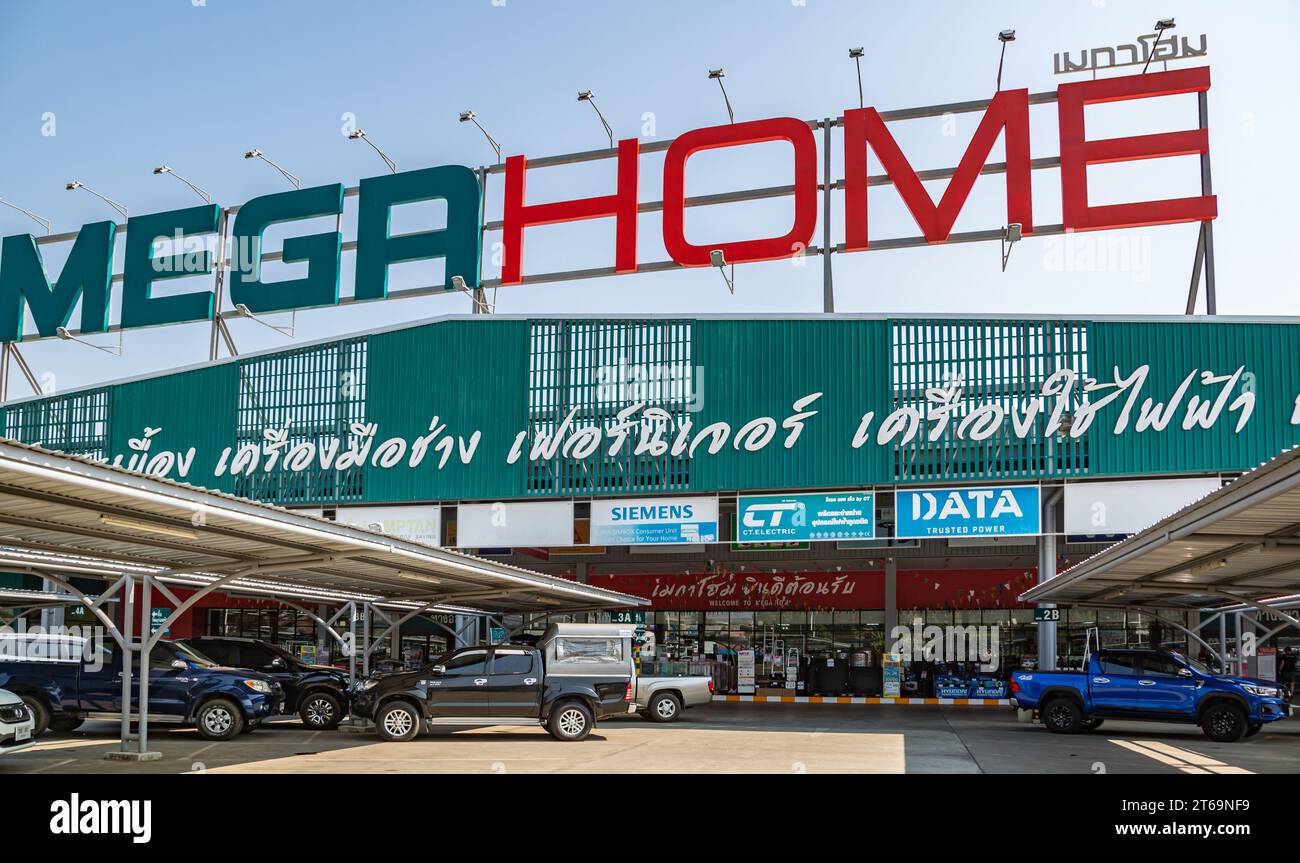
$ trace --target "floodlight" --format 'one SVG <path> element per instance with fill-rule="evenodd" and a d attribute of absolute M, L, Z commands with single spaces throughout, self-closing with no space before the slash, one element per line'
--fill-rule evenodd
<path fill-rule="evenodd" d="M 725 70 L 720 68 L 709 70 L 708 74 L 708 78 L 717 81 L 722 93 L 729 117 L 729 121 L 734 124 L 734 112 L 724 85 L 722 80 L 725 75 Z"/>
<path fill-rule="evenodd" d="M 129 213 L 126 207 L 95 191 L 80 181 L 76 180 L 71 180 L 65 185 L 66 190 L 72 190 L 81 189 L 93 195 L 110 206 L 118 212 L 125 218 L 129 218 Z"/>
<path fill-rule="evenodd" d="M 263 161 L 275 169 L 297 189 L 301 189 L 301 183 L 298 177 L 290 173 L 281 166 L 267 158 L 260 149 L 254 148 L 244 152 L 244 159 L 251 159 L 256 158 Z"/>
<path fill-rule="evenodd" d="M 855 61 L 858 88 L 859 92 L 859 108 L 864 107 L 864 100 L 860 61 L 864 54 L 864 47 L 858 47 L 849 49 L 848 56 Z"/>
<path fill-rule="evenodd" d="M 1005 272 L 1011 251 L 1015 243 L 1019 242 L 1022 238 L 1023 234 L 1023 227 L 1021 223 L 1010 223 L 1003 230 L 1001 241 L 1002 251 L 1001 259 L 1002 271 Z"/>
<path fill-rule="evenodd" d="M 498 165 L 502 160 L 502 150 L 501 146 L 486 130 L 476 119 L 476 113 L 472 110 L 464 110 L 459 115 L 459 122 L 472 122 L 485 137 L 496 153 Z"/>
<path fill-rule="evenodd" d="M 998 33 L 998 38 L 1001 43 L 1000 57 L 996 81 L 996 90 L 1000 92 L 1006 48 L 1008 43 L 1015 40 L 1017 32 L 1013 29 L 1004 29 Z"/>
<path fill-rule="evenodd" d="M 397 173 L 397 167 L 395 162 L 382 150 L 373 142 L 365 131 L 358 128 L 347 135 L 348 139 L 353 140 L 364 140 L 383 160 L 391 173 Z"/>
<path fill-rule="evenodd" d="M 733 296 L 735 292 L 734 277 L 734 266 L 731 267 L 731 275 L 729 276 L 727 270 L 728 265 L 722 250 L 716 249 L 710 251 L 710 264 L 718 269 Z"/>
<path fill-rule="evenodd" d="M 152 170 L 154 175 L 170 174 L 183 183 L 200 197 L 207 203 L 211 204 L 211 197 L 207 192 L 177 173 L 170 166 L 163 164 Z"/>
<path fill-rule="evenodd" d="M 1157 31 L 1156 36 L 1156 42 L 1158 43 L 1164 31 L 1175 27 L 1175 20 L 1172 16 L 1166 18 L 1158 19 L 1155 25 Z M 1142 74 L 1146 73 L 1154 56 L 1154 48 L 1147 57 L 1142 70 Z"/>
<path fill-rule="evenodd" d="M 589 103 L 595 111 L 608 137 L 610 149 L 614 149 L 614 134 L 611 126 L 606 120 L 594 100 L 594 93 L 590 90 L 579 91 L 577 95 L 578 101 L 584 101 Z"/>

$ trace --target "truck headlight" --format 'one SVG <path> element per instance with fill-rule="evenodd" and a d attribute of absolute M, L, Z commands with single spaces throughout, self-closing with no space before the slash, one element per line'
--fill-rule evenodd
<path fill-rule="evenodd" d="M 1274 687 L 1243 683 L 1241 686 L 1247 692 L 1257 696 L 1271 698 L 1279 697 L 1281 693 L 1279 689 Z"/>
<path fill-rule="evenodd" d="M 264 681 L 256 680 L 245 680 L 241 683 L 252 690 L 264 694 L 270 694 L 272 691 L 270 684 Z"/>

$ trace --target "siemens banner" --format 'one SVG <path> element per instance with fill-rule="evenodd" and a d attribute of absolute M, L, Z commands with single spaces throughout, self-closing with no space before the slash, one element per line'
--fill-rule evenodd
<path fill-rule="evenodd" d="M 603 501 L 592 501 L 591 509 L 590 542 L 595 545 L 616 545 L 710 543 L 718 541 L 718 501 L 711 497 L 677 497 Z"/>
<path fill-rule="evenodd" d="M 831 494 L 805 494 L 770 496 L 742 496 L 738 498 L 737 542 L 754 542 L 873 539 L 875 535 L 874 496 L 869 492 L 846 492 Z"/>
<path fill-rule="evenodd" d="M 990 486 L 984 487 L 908 490 L 899 490 L 896 494 L 896 517 L 895 534 L 896 538 L 1003 537 L 1036 535 L 1041 533 L 1040 487 L 1036 486 Z"/>

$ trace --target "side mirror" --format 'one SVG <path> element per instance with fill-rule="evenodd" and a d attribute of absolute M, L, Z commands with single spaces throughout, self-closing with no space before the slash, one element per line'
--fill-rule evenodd
<path fill-rule="evenodd" d="M 1184 678 L 1191 678 L 1194 676 L 1192 671 L 1185 667 L 1181 667 L 1178 673 L 1178 676 Z"/>
<path fill-rule="evenodd" d="M 284 670 L 287 666 L 285 660 L 281 657 L 276 656 L 271 662 L 269 667 L 276 670 Z"/>
<path fill-rule="evenodd" d="M 170 667 L 172 670 L 183 671 L 187 671 L 189 667 L 185 661 L 180 659 L 175 659 L 170 663 Z"/>
<path fill-rule="evenodd" d="M 440 676 L 444 674 L 446 670 L 445 666 L 441 664 L 437 664 L 432 667 L 430 671 L 432 675 Z"/>

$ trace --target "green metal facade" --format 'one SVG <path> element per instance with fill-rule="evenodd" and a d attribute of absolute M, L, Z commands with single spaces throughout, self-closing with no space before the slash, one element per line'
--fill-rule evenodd
<path fill-rule="evenodd" d="M 1300 441 L 1292 415 L 1300 389 L 1300 322 L 859 318 L 498 319 L 482 318 L 443 320 L 215 363 L 204 367 L 4 406 L 6 437 L 158 471 L 190 483 L 288 505 L 576 497 L 1230 472 L 1249 469 Z M 726 423 L 731 435 L 716 453 L 638 451 L 632 441 L 611 455 L 608 435 L 596 449 L 546 452 L 547 440 L 582 428 L 615 426 L 633 404 L 653 408 L 667 427 L 698 432 Z M 1144 366 L 1140 389 L 1124 389 L 1077 437 L 1068 431 L 1080 415 L 1085 378 L 1098 383 L 1086 398 L 1099 400 Z M 1064 426 L 1048 434 L 1053 400 L 1042 396 L 1045 381 L 1070 369 Z M 737 445 L 735 432 L 755 418 L 771 418 L 777 427 L 771 442 L 751 452 Z M 980 405 L 1006 419 L 985 439 L 955 431 Z M 907 443 L 877 438 L 887 418 L 912 412 L 923 418 Z M 796 401 L 818 393 L 795 444 L 784 446 Z M 929 412 L 946 391 L 953 409 L 948 426 L 937 433 Z M 1219 406 L 1215 422 L 1195 422 L 1197 404 Z M 869 412 L 868 441 L 854 447 L 854 433 Z M 293 452 L 307 468 L 280 470 Z"/>

